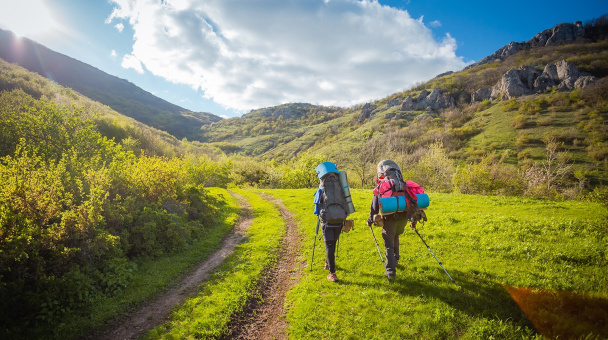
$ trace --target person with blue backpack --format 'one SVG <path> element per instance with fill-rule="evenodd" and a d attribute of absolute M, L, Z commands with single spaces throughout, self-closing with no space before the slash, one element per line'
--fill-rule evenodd
<path fill-rule="evenodd" d="M 329 162 L 325 162 L 318 165 L 315 170 L 320 181 L 319 188 L 315 193 L 314 200 L 315 209 L 314 212 L 317 217 L 317 234 L 320 223 L 322 231 L 326 250 L 325 269 L 329 270 L 328 280 L 334 282 L 338 281 L 336 273 L 336 265 L 335 258 L 336 246 L 347 216 L 349 212 L 346 197 L 351 198 L 346 195 L 340 180 L 340 173 L 334 163 Z M 313 261 L 314 259 L 314 247 L 313 249 Z M 315 234 L 315 242 L 317 237 Z"/>

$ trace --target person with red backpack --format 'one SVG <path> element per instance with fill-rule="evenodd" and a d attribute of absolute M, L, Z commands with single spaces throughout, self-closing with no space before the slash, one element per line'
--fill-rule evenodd
<path fill-rule="evenodd" d="M 382 234 L 385 246 L 386 268 L 386 274 L 390 280 L 396 277 L 396 267 L 400 258 L 399 245 L 399 236 L 404 233 L 405 227 L 410 220 L 415 223 L 414 215 L 418 213 L 416 194 L 424 190 L 414 182 L 410 181 L 404 181 L 399 167 L 393 160 L 383 160 L 377 164 L 377 186 L 373 189 L 374 196 L 371 204 L 369 217 L 366 224 L 371 227 L 372 223 L 382 227 Z M 392 196 L 405 196 L 405 201 L 407 205 L 407 210 L 402 212 L 397 212 L 390 214 L 380 215 L 380 198 Z"/>

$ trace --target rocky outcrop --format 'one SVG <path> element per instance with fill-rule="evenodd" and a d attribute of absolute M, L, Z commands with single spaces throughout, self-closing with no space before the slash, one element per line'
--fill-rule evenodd
<path fill-rule="evenodd" d="M 557 85 L 559 82 L 559 76 L 558 76 L 556 64 L 549 64 L 545 66 L 543 73 L 535 80 L 534 86 L 541 92 L 545 92 L 547 89 Z"/>
<path fill-rule="evenodd" d="M 533 67 L 529 66 L 523 66 L 519 69 L 512 69 L 505 73 L 495 86 L 491 90 L 491 98 L 501 97 L 504 99 L 508 99 L 513 97 L 517 97 L 534 93 L 534 79 L 539 76 L 540 72 Z"/>
<path fill-rule="evenodd" d="M 550 29 L 545 30 L 542 32 L 537 34 L 535 37 L 528 41 L 531 47 L 553 46 L 573 42 L 583 37 L 585 33 L 584 27 L 580 21 L 573 24 L 565 23 L 561 23 Z"/>
<path fill-rule="evenodd" d="M 372 116 L 373 112 L 376 108 L 376 105 L 374 105 L 370 103 L 367 103 L 362 107 L 361 112 L 359 119 L 360 124 L 361 123 Z"/>
<path fill-rule="evenodd" d="M 545 92 L 552 88 L 556 87 L 558 91 L 569 91 L 587 86 L 598 79 L 584 72 L 580 72 L 576 66 L 564 60 L 554 63 L 546 65 L 542 73 L 537 69 L 531 66 L 523 66 L 518 69 L 512 69 L 505 73 L 497 83 L 492 88 L 486 89 L 480 89 L 474 92 L 471 97 L 472 103 L 488 99 L 497 98 L 508 99 L 525 95 Z"/>
<path fill-rule="evenodd" d="M 455 102 L 453 97 L 449 95 L 443 93 L 439 88 L 435 88 L 430 94 L 427 90 L 422 90 L 420 94 L 414 99 L 411 95 L 406 98 L 401 105 L 401 111 L 413 111 L 417 110 L 436 111 L 447 108 L 453 107 L 455 106 Z"/>
<path fill-rule="evenodd" d="M 450 75 L 454 73 L 454 71 L 448 71 L 443 73 L 442 73 L 434 77 L 434 79 L 440 78 L 444 76 Z"/>
<path fill-rule="evenodd" d="M 535 82 L 535 87 L 539 92 L 543 92 L 556 85 L 558 90 L 563 91 L 573 90 L 579 88 L 585 87 L 597 80 L 597 78 L 584 72 L 580 72 L 576 66 L 564 60 L 555 63 L 547 65 L 542 73 Z"/>
<path fill-rule="evenodd" d="M 485 100 L 489 100 L 491 99 L 492 89 L 490 88 L 483 88 L 485 89 L 480 89 L 476 91 L 471 94 L 471 101 L 472 103 L 476 102 L 480 102 Z"/>
<path fill-rule="evenodd" d="M 575 89 L 579 88 L 583 88 L 597 81 L 597 78 L 593 76 L 585 75 L 587 76 L 581 76 L 575 81 L 574 86 Z"/>
<path fill-rule="evenodd" d="M 401 102 L 400 100 L 395 98 L 396 99 L 391 99 L 387 101 L 386 108 L 390 108 L 396 106 L 398 106 Z"/>
<path fill-rule="evenodd" d="M 564 44 L 571 43 L 583 37 L 585 33 L 585 28 L 580 21 L 573 24 L 567 23 L 561 23 L 550 29 L 545 30 L 526 42 L 512 42 L 496 51 L 491 55 L 484 58 L 478 62 L 465 67 L 465 70 L 470 68 L 500 60 L 504 60 L 508 57 L 522 50 L 528 50 L 533 47 L 554 46 Z"/>

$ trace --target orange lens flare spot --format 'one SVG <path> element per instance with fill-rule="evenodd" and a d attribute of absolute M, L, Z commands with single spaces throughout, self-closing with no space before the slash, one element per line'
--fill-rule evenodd
<path fill-rule="evenodd" d="M 538 332 L 545 337 L 552 339 L 574 339 L 585 338 L 588 334 L 598 335 L 602 338 L 608 338 L 608 299 L 595 293 L 591 293 L 568 291 L 546 290 L 521 287 L 515 287 L 504 285 L 505 289 L 528 317 Z"/>

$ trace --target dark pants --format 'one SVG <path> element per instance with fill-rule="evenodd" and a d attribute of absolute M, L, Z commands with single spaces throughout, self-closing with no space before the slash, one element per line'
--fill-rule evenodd
<path fill-rule="evenodd" d="M 326 250 L 326 261 L 328 264 L 330 273 L 335 273 L 335 255 L 336 247 L 341 231 L 341 225 L 339 226 L 328 225 L 323 223 L 322 227 Z"/>
<path fill-rule="evenodd" d="M 396 261 L 399 260 L 399 237 L 404 231 L 408 220 L 403 216 L 390 216 L 384 220 L 384 224 L 382 234 L 384 240 L 387 265 L 387 271 L 389 275 L 396 275 Z"/>

